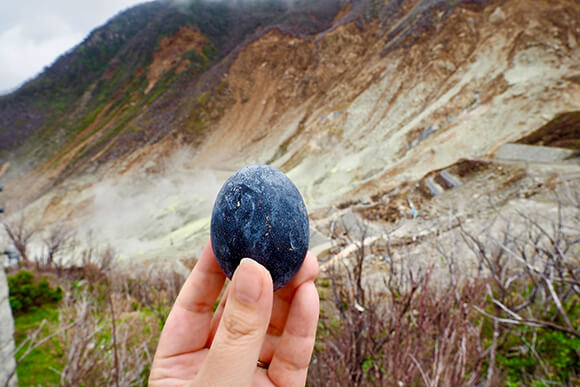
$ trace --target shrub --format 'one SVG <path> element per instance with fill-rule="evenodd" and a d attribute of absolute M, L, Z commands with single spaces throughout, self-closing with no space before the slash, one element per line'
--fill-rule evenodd
<path fill-rule="evenodd" d="M 61 287 L 52 288 L 46 279 L 41 279 L 35 282 L 33 273 L 25 270 L 21 270 L 16 275 L 8 276 L 9 294 L 9 301 L 12 309 L 15 314 L 28 312 L 45 304 L 57 303 L 63 298 L 63 292 Z"/>
<path fill-rule="evenodd" d="M 399 284 L 391 284 L 389 296 L 380 297 L 366 289 L 364 308 L 357 300 L 355 288 L 351 282 L 334 280 L 340 276 L 333 276 L 332 284 L 336 311 L 335 317 L 321 320 L 314 360 L 309 371 L 309 383 L 313 386 L 339 386 L 347 384 L 352 386 L 373 385 L 390 386 L 405 385 L 472 385 L 482 381 L 480 350 L 481 334 L 479 327 L 473 323 L 478 316 L 472 305 L 483 305 L 482 281 L 468 282 L 436 293 L 429 285 L 430 272 L 415 278 L 407 278 L 411 282 L 410 289 L 405 289 Z"/>
<path fill-rule="evenodd" d="M 365 243 L 366 229 L 361 225 L 358 234 L 345 228 L 343 245 L 352 244 L 355 248 L 347 259 L 330 261 L 326 266 L 327 283 L 333 296 L 322 310 L 316 346 L 309 372 L 309 386 L 370 385 L 392 386 L 423 385 L 429 386 L 466 385 L 536 385 L 579 385 L 580 379 L 580 259 L 577 226 L 580 216 L 580 189 L 569 189 L 565 197 L 556 197 L 557 211 L 553 218 L 518 212 L 509 216 L 502 213 L 483 230 L 473 230 L 459 221 L 453 235 L 451 248 L 436 247 L 449 271 L 448 281 L 436 284 L 432 278 L 433 267 L 412 268 L 400 251 L 395 261 L 389 238 L 384 239 L 387 266 L 371 266 L 366 263 L 372 252 L 372 243 Z M 458 270 L 458 262 L 468 260 L 471 253 L 475 259 L 471 265 L 479 270 Z"/>

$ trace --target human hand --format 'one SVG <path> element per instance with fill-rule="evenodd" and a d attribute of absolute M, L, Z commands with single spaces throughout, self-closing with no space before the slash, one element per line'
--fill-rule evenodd
<path fill-rule="evenodd" d="M 149 381 L 149 386 L 271 386 L 275 385 L 294 386 L 304 386 L 314 344 L 319 312 L 319 297 L 313 281 L 318 273 L 318 264 L 315 255 L 308 253 L 300 270 L 289 284 L 274 293 L 270 274 L 264 267 L 249 258 L 241 261 L 214 314 L 213 307 L 225 282 L 225 276 L 216 261 L 210 243 L 208 243 L 178 296 L 163 329 L 153 363 Z M 270 366 L 266 369 L 257 366 L 257 360 Z"/>

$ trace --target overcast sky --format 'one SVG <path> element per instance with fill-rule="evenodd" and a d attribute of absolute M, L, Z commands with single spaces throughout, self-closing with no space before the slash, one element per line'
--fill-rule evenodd
<path fill-rule="evenodd" d="M 117 13 L 133 5 L 147 1 L 145 0 L 0 0 L 0 95 L 10 91 L 37 74 L 46 66 L 50 65 L 59 56 L 79 43 L 95 28 L 103 24 Z"/>

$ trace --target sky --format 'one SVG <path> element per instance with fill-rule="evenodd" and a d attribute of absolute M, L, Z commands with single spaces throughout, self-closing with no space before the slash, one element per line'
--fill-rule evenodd
<path fill-rule="evenodd" d="M 26 81 L 32 78 L 55 61 L 58 57 L 78 44 L 95 28 L 102 25 L 112 17 L 121 11 L 146 0 L 6 0 L 0 0 L 0 95 L 12 91 Z"/>

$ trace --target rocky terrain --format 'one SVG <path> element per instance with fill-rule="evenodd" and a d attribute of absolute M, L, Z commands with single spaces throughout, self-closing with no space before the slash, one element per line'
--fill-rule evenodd
<path fill-rule="evenodd" d="M 552 188 L 578 181 L 578 163 L 573 159 L 546 164 L 492 160 L 502 145 L 525 137 L 561 113 L 580 110 L 580 8 L 575 1 L 390 1 L 324 1 L 304 7 L 278 3 L 191 2 L 189 8 L 169 2 L 154 2 L 129 10 L 93 33 L 86 41 L 20 90 L 0 99 L 1 132 L 23 145 L 3 151 L 8 213 L 24 208 L 31 223 L 46 227 L 67 225 L 113 246 L 124 260 L 177 259 L 191 257 L 207 239 L 210 209 L 220 184 L 236 169 L 251 163 L 269 163 L 286 172 L 297 185 L 307 201 L 318 246 L 328 246 L 335 218 L 347 212 L 381 230 L 395 227 L 401 240 L 439 232 L 450 212 L 485 221 L 492 210 L 487 197 L 510 208 L 522 205 L 534 208 Z M 100 44 L 111 44 L 111 50 L 74 91 L 61 85 L 75 74 L 66 72 L 67 61 L 81 67 L 86 51 Z M 80 97 L 56 114 L 31 110 L 46 92 L 66 96 L 66 90 Z M 578 113 L 570 113 L 568 140 L 546 144 L 578 148 Z M 249 7 L 255 11 L 224 36 L 237 6 Z M 137 32 L 133 19 L 143 23 Z M 151 32 L 164 25 L 161 35 Z"/>

